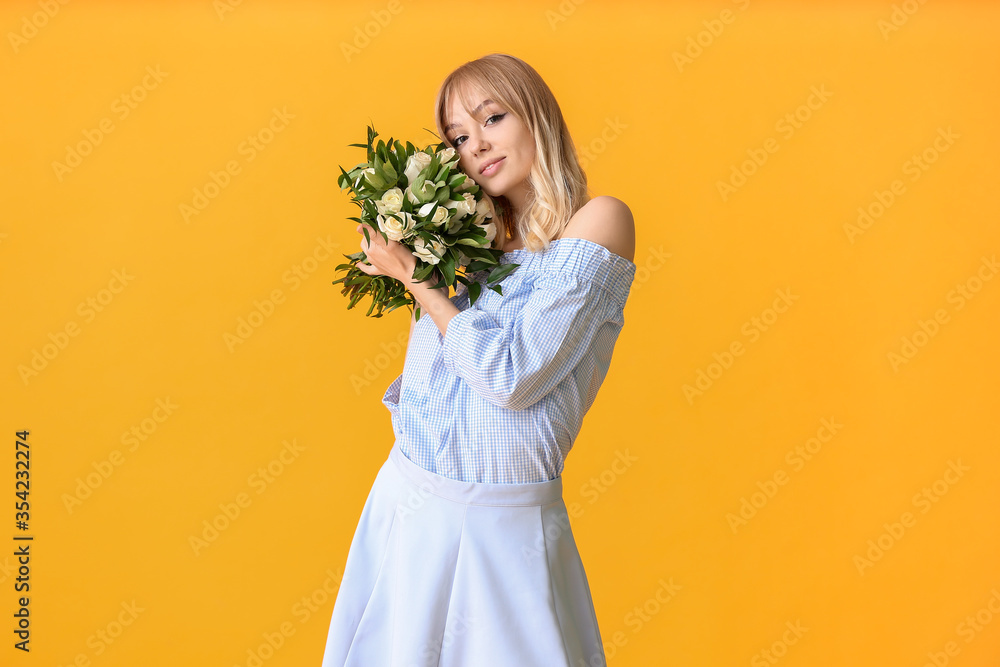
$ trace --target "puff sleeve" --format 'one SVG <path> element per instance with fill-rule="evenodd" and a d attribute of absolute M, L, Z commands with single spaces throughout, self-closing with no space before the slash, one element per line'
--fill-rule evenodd
<path fill-rule="evenodd" d="M 592 344 L 602 334 L 617 335 L 622 326 L 621 309 L 600 284 L 569 272 L 544 272 L 536 278 L 524 305 L 509 323 L 501 324 L 484 311 L 472 308 L 461 311 L 449 321 L 442 343 L 443 362 L 446 368 L 461 378 L 477 393 L 493 404 L 510 410 L 523 410 L 537 403 L 567 377 L 586 355 Z"/>

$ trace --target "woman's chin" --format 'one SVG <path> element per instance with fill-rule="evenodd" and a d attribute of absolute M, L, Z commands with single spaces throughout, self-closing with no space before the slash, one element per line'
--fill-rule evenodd
<path fill-rule="evenodd" d="M 495 197 L 494 190 L 482 184 L 479 184 L 480 190 L 491 197 Z"/>

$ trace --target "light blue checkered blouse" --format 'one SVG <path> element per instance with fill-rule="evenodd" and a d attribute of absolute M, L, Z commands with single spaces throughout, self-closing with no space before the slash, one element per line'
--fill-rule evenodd
<path fill-rule="evenodd" d="M 566 457 L 609 369 L 614 346 L 624 323 L 623 310 L 637 269 L 633 262 L 586 238 L 566 237 L 553 240 L 547 250 L 534 253 L 524 247 L 505 253 L 501 261 L 521 265 L 501 282 L 503 296 L 484 286 L 476 303 L 470 307 L 466 289 L 449 298 L 460 311 L 450 320 L 444 336 L 425 310 L 414 327 L 402 370 L 385 392 L 382 401 L 391 413 L 393 430 L 403 454 L 423 468 L 462 481 L 496 483 L 537 483 L 561 476 Z M 468 277 L 482 284 L 488 272 L 468 273 Z"/>

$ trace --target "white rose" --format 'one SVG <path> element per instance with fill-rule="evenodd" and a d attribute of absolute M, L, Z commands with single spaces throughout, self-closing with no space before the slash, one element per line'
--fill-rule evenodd
<path fill-rule="evenodd" d="M 432 223 L 439 224 L 445 221 L 448 217 L 448 209 L 445 207 L 438 204 L 435 210 L 435 202 L 429 202 L 420 207 L 418 215 L 426 219 L 431 214 L 431 210 L 434 209 L 433 215 L 430 220 Z"/>
<path fill-rule="evenodd" d="M 492 203 L 485 195 L 476 205 L 474 222 L 481 225 L 486 218 L 493 218 L 495 215 L 494 207 Z"/>
<path fill-rule="evenodd" d="M 400 241 L 406 237 L 413 228 L 415 224 L 415 220 L 411 214 L 407 212 L 396 213 L 402 220 L 389 216 L 385 216 L 381 215 L 377 216 L 377 222 L 380 230 L 383 231 L 390 240 Z"/>
<path fill-rule="evenodd" d="M 405 191 L 405 196 L 411 203 L 416 204 L 428 203 L 435 198 L 439 189 L 447 186 L 444 180 L 436 182 L 429 180 L 424 180 L 418 190 L 420 197 L 413 190 L 411 185 L 408 185 Z"/>
<path fill-rule="evenodd" d="M 469 193 L 464 193 L 462 200 L 456 201 L 450 200 L 445 202 L 445 206 L 449 208 L 455 208 L 458 212 L 457 217 L 461 217 L 465 215 L 471 215 L 475 213 L 476 209 L 476 202 L 474 196 Z"/>
<path fill-rule="evenodd" d="M 387 188 L 391 183 L 386 180 L 385 174 L 372 167 L 363 170 L 362 175 L 369 188 L 377 190 L 381 190 Z"/>
<path fill-rule="evenodd" d="M 414 249 L 411 254 L 430 264 L 438 264 L 441 259 L 432 253 L 431 249 L 439 253 L 445 252 L 445 246 L 435 239 L 430 242 L 430 248 L 425 240 L 418 237 L 414 243 Z"/>
<path fill-rule="evenodd" d="M 490 222 L 485 225 L 480 225 L 486 235 L 488 241 L 492 242 L 496 235 L 497 229 L 495 223 Z"/>
<path fill-rule="evenodd" d="M 374 180 L 376 180 L 375 172 L 375 168 L 367 168 L 362 170 L 362 172 L 356 184 L 356 187 L 360 187 L 361 179 L 364 178 L 366 182 L 370 185 L 374 186 Z"/>
<path fill-rule="evenodd" d="M 403 199 L 403 193 L 400 188 L 394 187 L 384 193 L 381 199 L 375 202 L 377 209 L 380 214 L 396 213 L 400 212 Z"/>
<path fill-rule="evenodd" d="M 454 158 L 456 154 L 456 150 L 451 147 L 447 147 L 436 154 L 439 156 L 441 164 L 444 164 L 450 161 Z"/>
<path fill-rule="evenodd" d="M 472 178 L 465 173 L 465 178 L 462 183 L 453 188 L 453 191 L 457 192 L 474 187 L 476 184 Z"/>
<path fill-rule="evenodd" d="M 408 185 L 405 190 L 405 195 L 408 201 L 413 204 L 419 204 L 420 200 L 414 195 L 410 186 Z"/>
<path fill-rule="evenodd" d="M 422 170 L 428 166 L 432 160 L 432 156 L 420 150 L 409 157 L 404 171 L 408 184 L 412 184 Z"/>

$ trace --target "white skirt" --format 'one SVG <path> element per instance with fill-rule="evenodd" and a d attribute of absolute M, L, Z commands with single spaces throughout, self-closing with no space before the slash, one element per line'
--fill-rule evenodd
<path fill-rule="evenodd" d="M 540 483 L 496 484 L 457 481 L 425 470 L 407 458 L 395 444 L 368 494 L 347 558 L 333 612 L 322 667 L 604 667 L 606 662 L 588 582 L 572 533 L 562 495 L 562 477 Z"/>

